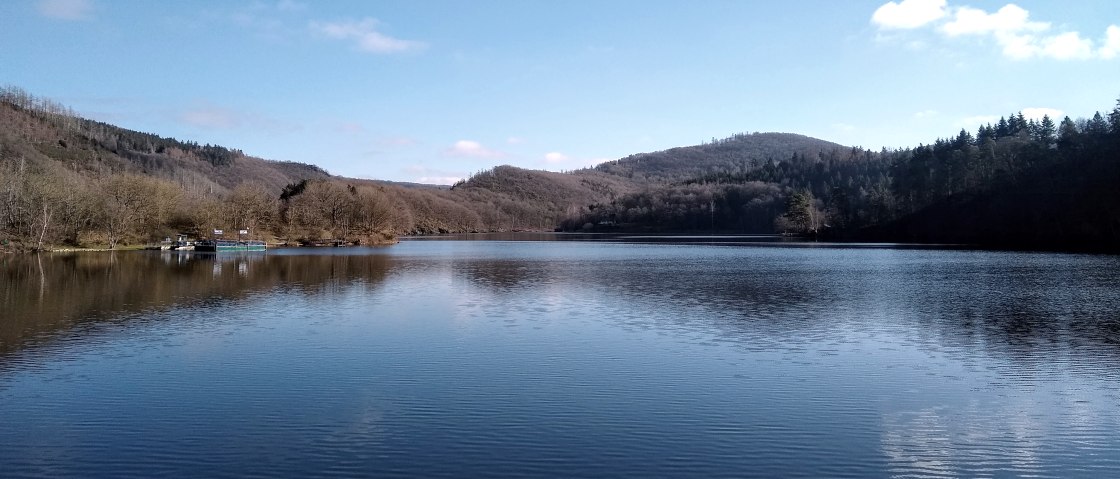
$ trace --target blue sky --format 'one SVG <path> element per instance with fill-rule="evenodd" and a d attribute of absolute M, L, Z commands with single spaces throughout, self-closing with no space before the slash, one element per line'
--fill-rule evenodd
<path fill-rule="evenodd" d="M 941 0 L 865 1 L 662 1 L 658 0 L 358 1 L 263 0 L 257 1 L 9 0 L 0 3 L 0 81 L 67 104 L 84 116 L 166 136 L 233 147 L 263 158 L 313 163 L 344 176 L 445 184 L 500 163 L 549 170 L 570 170 L 635 153 L 689 145 L 742 132 L 767 131 L 793 132 L 871 149 L 917 146 L 1017 111 L 1077 118 L 1112 108 L 1120 96 L 1120 1 L 1108 0 L 994 2 Z"/>

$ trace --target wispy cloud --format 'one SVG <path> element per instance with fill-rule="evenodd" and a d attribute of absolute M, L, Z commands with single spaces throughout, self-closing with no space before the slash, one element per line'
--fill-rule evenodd
<path fill-rule="evenodd" d="M 430 168 L 423 165 L 412 165 L 404 168 L 404 171 L 413 177 L 413 181 L 417 183 L 441 185 L 451 185 L 466 178 L 466 174 L 462 172 L 456 172 Z"/>
<path fill-rule="evenodd" d="M 242 111 L 205 103 L 184 110 L 174 115 L 176 120 L 187 125 L 208 130 L 232 130 L 247 129 L 273 133 L 288 133 L 302 129 L 299 125 L 265 116 L 257 113 Z"/>
<path fill-rule="evenodd" d="M 272 1 L 258 1 L 246 4 L 235 4 L 232 10 L 218 15 L 231 21 L 236 25 L 253 33 L 259 38 L 274 42 L 285 42 L 307 33 L 304 27 L 304 20 L 300 19 L 302 11 L 308 8 L 305 4 L 290 0 Z"/>
<path fill-rule="evenodd" d="M 398 39 L 382 33 L 376 30 L 381 23 L 371 17 L 359 21 L 323 22 L 314 21 L 309 24 L 312 31 L 332 39 L 352 41 L 358 50 L 371 53 L 382 54 L 398 53 L 419 50 L 426 47 L 425 43 L 417 41 Z"/>
<path fill-rule="evenodd" d="M 88 20 L 93 18 L 94 6 L 92 0 L 40 0 L 37 4 L 37 8 L 40 13 L 45 16 L 51 18 L 70 21 Z"/>
<path fill-rule="evenodd" d="M 500 158 L 506 156 L 503 152 L 487 148 L 475 141 L 469 140 L 459 140 L 446 151 L 451 156 L 475 158 L 483 158 L 487 159 Z"/>
<path fill-rule="evenodd" d="M 510 136 L 512 137 L 507 138 L 506 143 L 509 144 L 513 145 L 518 144 L 522 144 L 526 142 L 527 141 L 523 138 L 519 137 L 514 137 Z"/>
<path fill-rule="evenodd" d="M 938 110 L 930 109 L 925 110 L 914 113 L 914 118 L 921 119 L 933 117 L 939 114 Z"/>
<path fill-rule="evenodd" d="M 232 110 L 214 106 L 200 106 L 182 112 L 178 115 L 178 119 L 184 123 L 201 128 L 212 129 L 232 129 L 240 127 L 243 123 L 240 114 Z"/>
<path fill-rule="evenodd" d="M 364 135 L 366 131 L 365 127 L 360 123 L 354 122 L 341 122 L 334 125 L 334 130 L 347 135 L 358 136 Z"/>
<path fill-rule="evenodd" d="M 1083 36 L 1079 31 L 1056 31 L 1051 23 L 1031 19 L 1029 11 L 1014 4 L 1007 4 L 993 12 L 967 6 L 948 6 L 945 0 L 904 0 L 899 3 L 889 2 L 879 7 L 872 15 L 871 22 L 881 30 L 911 30 L 928 27 L 945 38 L 992 38 L 1005 57 L 1015 60 L 1025 60 L 1039 58 L 1066 60 L 1112 59 L 1120 55 L 1120 27 L 1111 24 L 1106 30 L 1104 37 L 1098 42 Z"/>
<path fill-rule="evenodd" d="M 454 176 L 423 176 L 416 178 L 415 182 L 418 183 L 432 185 L 453 185 L 457 182 L 466 178 L 463 177 Z"/>

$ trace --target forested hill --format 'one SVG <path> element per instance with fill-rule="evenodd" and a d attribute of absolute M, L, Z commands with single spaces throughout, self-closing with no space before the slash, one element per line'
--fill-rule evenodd
<path fill-rule="evenodd" d="M 679 147 L 657 152 L 636 154 L 598 165 L 593 170 L 613 175 L 636 179 L 670 182 L 688 180 L 711 174 L 725 173 L 736 174 L 759 167 L 768 162 L 777 162 L 790 159 L 794 155 L 810 158 L 817 158 L 823 153 L 831 154 L 847 149 L 842 145 L 806 136 L 789 133 L 754 133 L 737 134 L 722 140 L 714 139 L 709 143 L 693 146 Z"/>
<path fill-rule="evenodd" d="M 871 240 L 966 243 L 1000 247 L 1120 251 L 1120 104 L 1110 112 L 1080 119 L 1027 119 L 1020 112 L 1001 118 L 997 123 L 979 126 L 975 134 L 965 131 L 912 148 L 876 151 L 853 148 L 834 148 L 766 158 L 729 156 L 722 162 L 700 152 L 711 151 L 724 142 L 648 155 L 638 155 L 607 165 L 601 170 L 636 178 L 643 167 L 673 180 L 649 183 L 646 188 L 588 207 L 586 213 L 563 221 L 564 229 L 739 232 L 744 233 L 788 232 L 811 236 Z M 678 174 L 670 166 L 684 158 L 687 174 Z"/>

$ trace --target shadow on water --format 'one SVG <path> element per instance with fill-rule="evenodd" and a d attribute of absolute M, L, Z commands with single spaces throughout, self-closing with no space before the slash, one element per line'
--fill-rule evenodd
<path fill-rule="evenodd" d="M 170 309 L 217 300 L 238 300 L 260 292 L 282 287 L 286 292 L 319 293 L 325 288 L 361 281 L 376 285 L 384 279 L 389 269 L 388 259 L 381 255 L 279 255 L 259 253 L 205 254 L 188 253 L 121 252 L 117 253 L 73 253 L 0 257 L 0 295 L 4 308 L 0 323 L 0 359 L 23 348 L 47 341 L 71 330 L 91 327 L 139 312 Z"/>

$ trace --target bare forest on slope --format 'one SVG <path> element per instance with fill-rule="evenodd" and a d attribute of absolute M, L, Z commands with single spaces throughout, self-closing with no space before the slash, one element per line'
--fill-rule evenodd
<path fill-rule="evenodd" d="M 83 118 L 59 103 L 35 96 L 15 87 L 0 89 L 0 241 L 9 248 L 44 249 L 55 247 L 116 247 L 144 244 L 182 233 L 201 238 L 213 230 L 249 229 L 250 237 L 285 243 L 382 243 L 402 234 L 419 234 L 550 229 L 578 204 L 594 203 L 626 189 L 605 175 L 601 180 L 500 166 L 452 189 L 336 177 L 313 165 L 270 161 L 246 155 L 239 150 L 142 133 Z"/>

